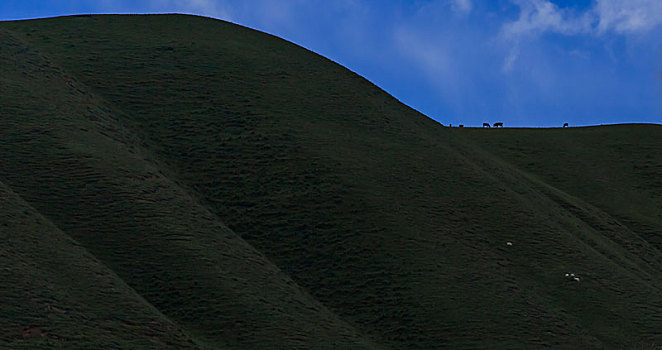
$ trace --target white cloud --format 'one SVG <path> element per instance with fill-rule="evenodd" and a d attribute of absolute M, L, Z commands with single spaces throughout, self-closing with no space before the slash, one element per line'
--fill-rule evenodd
<path fill-rule="evenodd" d="M 566 35 L 583 35 L 602 36 L 609 32 L 620 34 L 641 34 L 652 30 L 662 24 L 662 0 L 596 0 L 590 8 L 581 13 L 572 10 L 560 8 L 549 0 L 511 0 L 521 9 L 517 20 L 503 24 L 500 34 L 500 39 L 510 46 L 510 51 L 505 60 L 503 66 L 503 71 L 510 71 L 519 57 L 521 41 L 534 39 L 545 33 L 552 33 Z"/>
<path fill-rule="evenodd" d="M 445 41 L 432 35 L 426 35 L 415 28 L 403 26 L 395 29 L 394 34 L 395 43 L 397 52 L 406 60 L 414 64 L 424 76 L 427 84 L 439 92 L 439 98 L 443 103 L 452 108 L 460 108 L 462 104 L 462 95 L 467 83 L 462 75 L 462 69 L 459 65 L 461 64 L 454 55 L 458 52 L 453 49 L 453 43 Z"/>
<path fill-rule="evenodd" d="M 503 71 L 507 72 L 512 70 L 515 63 L 519 56 L 520 52 L 519 45 L 514 45 L 511 49 L 506 57 L 506 58 L 502 67 Z"/>
<path fill-rule="evenodd" d="M 518 37 L 530 35 L 534 36 L 546 32 L 558 33 L 566 35 L 585 34 L 599 35 L 608 31 L 612 31 L 623 34 L 649 31 L 662 24 L 662 0 L 596 0 L 593 6 L 581 14 L 570 10 L 560 8 L 548 0 L 511 0 L 521 8 L 518 20 L 503 25 L 502 34 L 507 37 Z"/>
<path fill-rule="evenodd" d="M 513 0 L 520 8 L 520 14 L 518 20 L 504 24 L 502 28 L 502 36 L 507 39 L 513 39 L 518 40 L 522 37 L 531 36 L 535 36 L 545 32 L 551 32 L 569 35 L 584 33 L 590 31 L 591 25 L 589 16 L 579 16 L 571 11 L 560 8 L 554 4 L 546 0 Z"/>
<path fill-rule="evenodd" d="M 662 24 L 662 1 L 658 0 L 598 0 L 594 10 L 595 14 L 598 19 L 597 32 L 602 33 L 610 31 L 623 34 L 649 31 Z"/>
<path fill-rule="evenodd" d="M 453 9 L 456 13 L 462 14 L 466 14 L 470 13 L 473 7 L 472 0 L 451 0 L 451 5 Z"/>
<path fill-rule="evenodd" d="M 449 13 L 451 13 L 463 17 L 469 14 L 473 9 L 473 0 L 428 0 L 426 1 L 415 1 L 415 5 L 417 9 L 417 15 L 433 15 L 444 16 Z"/>
<path fill-rule="evenodd" d="M 400 27 L 395 30 L 394 35 L 395 43 L 398 50 L 403 54 L 411 59 L 415 60 L 425 71 L 429 73 L 432 79 L 448 80 L 447 78 L 455 71 L 452 58 L 449 56 L 450 51 L 442 44 L 437 41 L 422 37 L 419 33 L 414 32 L 404 27 Z"/>
<path fill-rule="evenodd" d="M 557 33 L 567 35 L 571 35 L 590 32 L 591 28 L 591 19 L 587 14 L 583 15 L 579 15 L 569 10 L 562 9 L 547 0 L 513 0 L 520 8 L 519 18 L 515 21 L 504 24 L 501 29 L 500 38 L 510 46 L 510 48 L 502 66 L 503 72 L 508 72 L 512 70 L 520 54 L 520 42 L 523 40 L 534 38 L 544 33 L 549 32 Z"/>

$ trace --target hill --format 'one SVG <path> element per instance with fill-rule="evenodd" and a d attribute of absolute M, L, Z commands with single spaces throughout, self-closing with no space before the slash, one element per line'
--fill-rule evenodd
<path fill-rule="evenodd" d="M 0 180 L 3 186 L 2 232 L 8 242 L 0 264 L 23 276 L 44 276 L 46 285 L 18 284 L 0 289 L 10 308 L 3 317 L 4 334 L 18 334 L 26 328 L 40 330 L 1 339 L 7 347 L 66 346 L 97 348 L 161 347 L 222 348 L 450 348 L 454 349 L 609 348 L 662 345 L 662 269 L 660 209 L 662 129 L 657 125 L 536 130 L 520 129 L 491 130 L 446 128 L 404 105 L 369 82 L 333 62 L 281 39 L 222 21 L 190 16 L 163 15 L 155 16 L 83 16 L 0 23 L 0 141 Z M 20 305 L 26 289 L 45 296 L 60 295 L 57 310 L 73 310 L 89 319 L 86 328 L 77 327 L 81 320 L 51 311 L 53 302 L 36 299 L 29 310 Z M 26 211 L 28 223 L 16 223 L 15 213 Z M 117 295 L 107 295 L 107 284 L 122 286 Z M 565 278 L 566 272 L 578 275 L 580 282 Z M 13 268 L 16 255 L 26 262 Z M 43 236 L 42 247 L 29 243 Z"/>

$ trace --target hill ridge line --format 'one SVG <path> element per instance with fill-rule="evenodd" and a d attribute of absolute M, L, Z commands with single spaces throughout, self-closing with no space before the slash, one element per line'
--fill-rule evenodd
<path fill-rule="evenodd" d="M 338 314 L 317 298 L 306 288 L 302 286 L 280 266 L 274 262 L 265 254 L 228 226 L 221 217 L 214 212 L 206 199 L 196 190 L 180 179 L 175 170 L 155 152 L 156 143 L 147 136 L 144 131 L 133 122 L 132 113 L 106 98 L 94 88 L 84 83 L 54 59 L 48 58 L 54 62 L 58 63 L 57 67 L 66 75 L 75 79 L 76 84 L 82 86 L 97 99 L 106 104 L 109 109 L 108 114 L 118 116 L 111 120 L 126 129 L 128 135 L 134 136 L 136 150 L 143 160 L 158 169 L 160 174 L 173 183 L 185 193 L 189 199 L 205 210 L 207 214 L 215 217 L 218 222 L 232 232 L 244 243 L 295 283 L 297 287 L 304 291 L 308 297 L 324 307 L 327 311 L 345 324 L 352 328 L 355 332 L 378 348 L 389 348 L 378 340 L 366 333 L 362 328 Z M 306 48 L 278 37 L 252 28 L 240 26 L 244 29 L 266 35 L 304 50 L 336 65 L 337 63 Z M 178 14 L 159 14 L 159 16 L 167 16 L 171 15 L 189 17 L 198 17 L 203 19 L 224 22 L 224 21 L 202 16 L 193 16 Z M 385 93 L 382 89 L 363 77 L 352 71 L 352 74 Z M 405 106 L 402 102 L 389 95 L 399 104 Z M 23 37 L 26 44 L 30 44 L 29 39 Z M 37 51 L 41 53 L 35 46 L 29 45 Z M 76 16 L 60 16 L 63 18 Z M 117 140 L 121 142 L 127 142 L 124 140 Z"/>
<path fill-rule="evenodd" d="M 130 122 L 131 118 L 119 118 L 113 118 L 113 122 L 121 126 L 126 132 L 126 136 L 133 136 L 134 145 L 125 145 L 135 147 L 141 160 L 153 166 L 163 177 L 167 179 L 186 194 L 191 201 L 204 208 L 207 213 L 216 218 L 216 220 L 224 226 L 226 226 L 221 218 L 210 210 L 210 208 L 201 201 L 201 197 L 196 190 L 192 189 L 173 175 L 174 171 L 170 170 L 166 162 L 163 162 L 158 155 L 153 150 L 153 145 L 149 144 L 150 140 L 145 135 L 141 135 L 140 128 L 133 126 L 125 125 Z M 88 94 L 92 95 L 112 110 L 105 111 L 107 115 L 128 115 L 130 114 L 114 103 L 106 99 L 93 88 L 82 82 L 60 65 L 53 66 L 60 71 L 60 73 L 72 79 L 75 85 L 84 87 Z M 53 62 L 38 49 L 23 38 L 22 42 L 33 50 L 39 53 L 39 55 L 50 62 Z M 262 253 L 238 235 L 237 237 L 268 261 L 270 260 Z M 101 130 L 100 133 L 124 144 L 128 141 L 114 138 L 116 135 Z M 0 31 L 4 31 L 16 38 L 18 36 L 11 31 L 0 28 Z M 73 16 L 66 15 L 64 16 L 58 16 L 64 18 Z M 200 17 L 207 18 L 202 16 L 197 16 Z"/>
<path fill-rule="evenodd" d="M 0 40 L 0 102 L 0 178 L 85 247 L 161 311 L 209 346 L 248 348 L 404 348 L 513 349 L 518 348 L 617 349 L 661 342 L 660 244 L 655 231 L 662 186 L 657 176 L 662 167 L 662 145 L 656 128 L 633 127 L 537 131 L 446 128 L 416 112 L 346 69 L 283 40 L 228 23 L 185 16 L 91 16 L 0 24 L 30 40 L 28 46 Z M 48 247 L 12 254 L 12 248 L 33 240 L 15 234 L 0 257 L 40 256 Z M 64 73 L 21 49 L 32 45 L 66 69 Z M 98 310 L 105 315 L 115 303 L 104 301 L 80 313 Z M 99 288 L 79 288 L 78 301 L 98 294 Z M 17 209 L 2 218 L 29 225 Z M 127 326 L 112 318 L 103 330 Z M 61 286 L 70 280 L 47 268 Z M 19 301 L 23 283 L 9 297 Z M 44 277 L 27 262 L 24 270 Z M 622 190 L 632 202 L 618 202 Z M 118 311 L 136 315 L 118 305 Z"/>
<path fill-rule="evenodd" d="M 71 87 L 77 89 L 91 100 L 95 100 L 103 106 L 102 118 L 93 122 L 98 129 L 99 133 L 125 146 L 138 158 L 143 162 L 150 165 L 159 172 L 163 179 L 172 184 L 173 188 L 178 189 L 187 197 L 189 201 L 204 211 L 207 216 L 215 218 L 216 222 L 240 241 L 240 245 L 244 246 L 258 256 L 263 261 L 245 261 L 249 263 L 266 264 L 274 267 L 279 273 L 293 283 L 288 287 L 298 289 L 306 298 L 320 306 L 315 306 L 317 314 L 334 318 L 361 338 L 377 347 L 384 347 L 333 312 L 324 304 L 315 298 L 268 258 L 264 253 L 260 251 L 225 225 L 220 217 L 212 212 L 207 205 L 201 202 L 199 197 L 192 195 L 190 188 L 185 188 L 182 182 L 172 175 L 174 173 L 165 166 L 152 151 L 147 139 L 134 127 L 127 125 L 123 121 L 129 121 L 130 117 L 120 118 L 116 116 L 129 115 L 128 113 L 115 104 L 107 100 L 100 94 L 90 87 L 76 79 L 75 75 L 68 72 L 59 65 L 55 66 L 50 64 L 51 60 L 27 41 L 21 40 L 24 45 L 34 51 L 43 59 L 49 63 L 49 67 L 53 68 L 69 82 Z M 120 128 L 118 129 L 112 126 L 103 125 L 104 122 L 109 122 Z M 186 329 L 193 332 L 188 325 L 182 325 Z M 103 116 L 111 116 L 111 119 L 104 119 Z M 148 300 L 145 296 L 140 294 L 143 299 Z M 158 309 L 162 314 L 165 311 Z M 123 280 L 128 286 L 128 281 Z M 118 273 L 113 269 L 114 274 Z"/>

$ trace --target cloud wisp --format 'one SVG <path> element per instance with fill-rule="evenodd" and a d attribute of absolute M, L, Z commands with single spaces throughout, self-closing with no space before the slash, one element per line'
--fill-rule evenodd
<path fill-rule="evenodd" d="M 501 34 L 503 38 L 510 40 L 519 40 L 524 37 L 531 37 L 539 35 L 546 32 L 550 32 L 568 35 L 572 35 L 590 32 L 591 28 L 591 17 L 587 14 L 579 15 L 570 10 L 562 9 L 553 3 L 546 0 L 516 0 L 513 2 L 520 7 L 520 11 L 519 18 L 515 21 L 503 24 Z"/>
<path fill-rule="evenodd" d="M 451 5 L 452 7 L 455 12 L 460 14 L 465 15 L 470 13 L 473 7 L 473 4 L 471 0 L 451 0 Z"/>
<path fill-rule="evenodd" d="M 626 35 L 644 34 L 662 25 L 662 1 L 656 0 L 596 0 L 590 8 L 581 13 L 571 9 L 562 8 L 548 0 L 513 0 L 520 10 L 517 20 L 505 23 L 501 27 L 499 39 L 511 47 L 510 51 L 506 57 L 502 69 L 507 72 L 511 71 L 519 55 L 521 41 L 534 40 L 540 36 L 549 33 L 568 36 L 583 35 L 602 37 L 610 33 Z"/>
<path fill-rule="evenodd" d="M 595 15 L 598 19 L 597 31 L 600 33 L 611 31 L 622 34 L 627 34 L 645 32 L 649 31 L 662 24 L 662 1 L 656 0 L 598 0 L 594 9 Z"/>

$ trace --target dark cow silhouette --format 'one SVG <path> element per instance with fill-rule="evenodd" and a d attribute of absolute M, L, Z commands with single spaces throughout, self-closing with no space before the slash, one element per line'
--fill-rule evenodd
<path fill-rule="evenodd" d="M 483 123 L 483 129 L 485 127 L 490 128 L 491 127 L 489 123 Z"/>
<path fill-rule="evenodd" d="M 501 122 L 497 122 L 493 124 L 493 127 L 497 128 L 499 127 L 503 127 L 503 123 Z"/>
<path fill-rule="evenodd" d="M 465 126 L 461 124 L 460 123 L 459 128 L 463 128 Z"/>
<path fill-rule="evenodd" d="M 566 127 L 568 127 L 568 123 L 564 123 L 563 125 L 564 129 Z"/>

